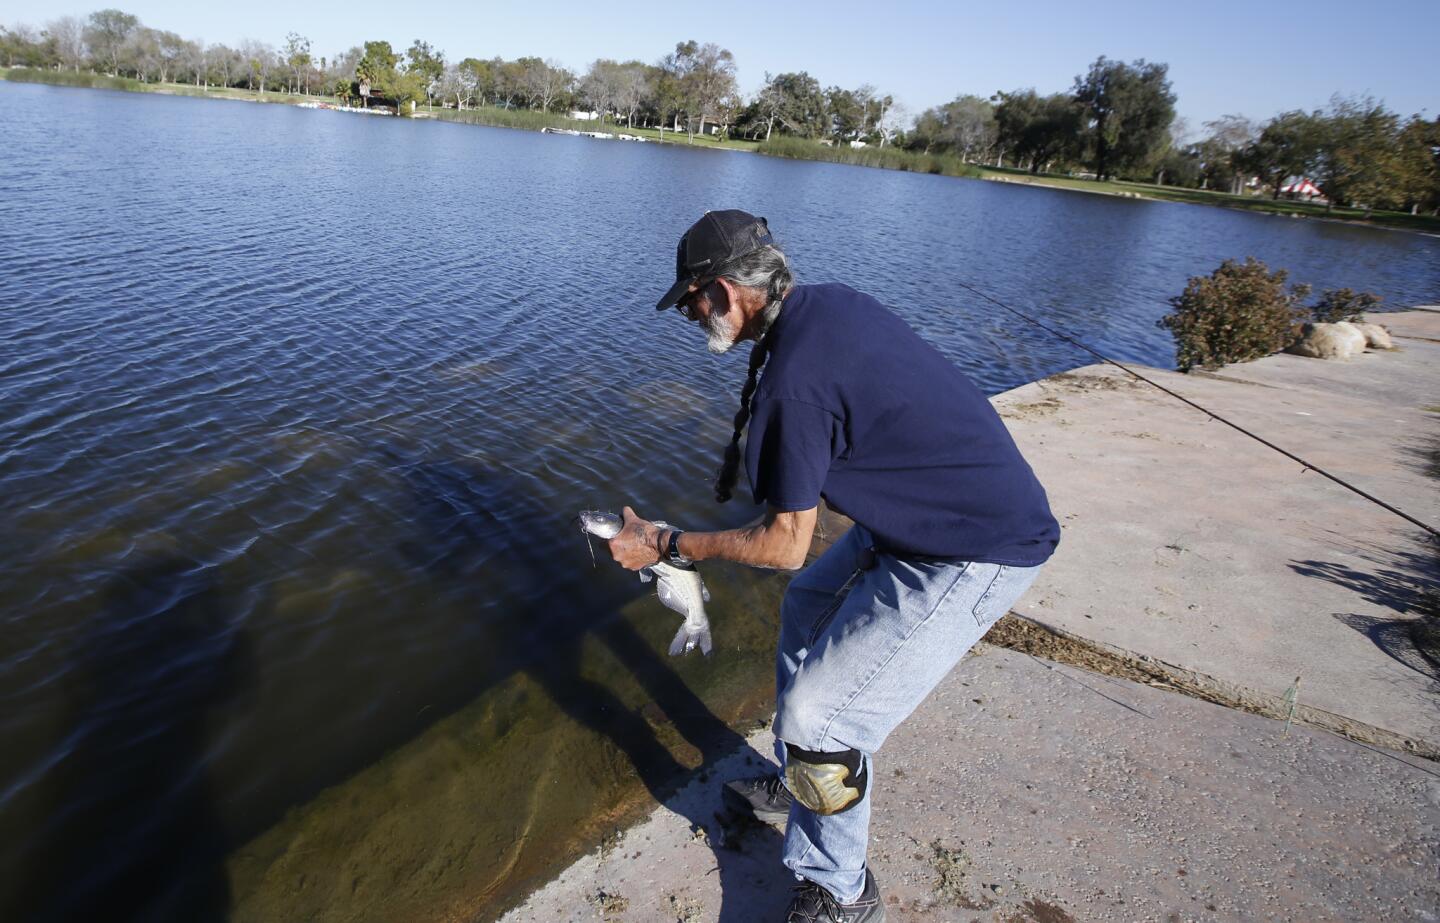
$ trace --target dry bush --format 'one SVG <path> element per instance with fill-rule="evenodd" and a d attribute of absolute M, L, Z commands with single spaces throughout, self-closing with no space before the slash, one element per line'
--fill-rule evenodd
<path fill-rule="evenodd" d="M 1177 367 L 1184 372 L 1196 366 L 1213 370 L 1229 363 L 1248 361 L 1280 351 L 1296 338 L 1300 323 L 1310 314 L 1299 303 L 1311 291 L 1307 285 L 1293 285 L 1286 291 L 1286 270 L 1271 272 L 1265 263 L 1249 256 L 1244 263 L 1226 259 L 1210 276 L 1190 277 L 1184 293 L 1169 300 L 1174 310 L 1157 323 L 1171 332 L 1176 342 Z"/>

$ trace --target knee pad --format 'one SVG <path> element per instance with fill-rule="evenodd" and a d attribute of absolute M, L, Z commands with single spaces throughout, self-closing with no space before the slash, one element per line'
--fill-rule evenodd
<path fill-rule="evenodd" d="M 786 742 L 786 761 L 785 776 L 786 786 L 798 802 L 815 813 L 826 816 L 840 813 L 854 807 L 864 798 L 868 781 L 868 773 L 863 772 L 863 755 L 854 749 L 837 752 L 808 751 Z"/>

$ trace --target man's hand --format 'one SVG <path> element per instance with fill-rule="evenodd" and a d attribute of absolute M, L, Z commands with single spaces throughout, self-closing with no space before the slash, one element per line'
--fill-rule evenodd
<path fill-rule="evenodd" d="M 639 517 L 628 505 L 622 508 L 623 527 L 621 531 L 607 543 L 614 560 L 626 569 L 637 570 L 657 563 L 661 557 L 659 546 L 662 531 L 652 523 Z"/>

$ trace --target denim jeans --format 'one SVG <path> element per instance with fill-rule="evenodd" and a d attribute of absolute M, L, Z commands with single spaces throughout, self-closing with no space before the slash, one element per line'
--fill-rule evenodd
<path fill-rule="evenodd" d="M 798 876 L 823 886 L 842 902 L 853 902 L 864 888 L 870 805 L 875 793 L 873 756 L 893 729 L 899 725 L 1033 582 L 1040 568 L 976 563 L 919 563 L 881 554 L 870 569 L 860 570 L 859 556 L 873 541 L 864 527 L 856 526 L 792 581 L 783 599 L 777 670 L 776 754 L 784 767 L 786 742 L 807 750 L 833 752 L 854 749 L 862 754 L 862 773 L 870 773 L 865 797 L 841 813 L 822 817 L 795 802 L 789 815 L 782 861 Z"/>

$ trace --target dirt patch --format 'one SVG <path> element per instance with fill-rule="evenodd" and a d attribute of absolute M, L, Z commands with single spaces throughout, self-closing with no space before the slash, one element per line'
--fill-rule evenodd
<path fill-rule="evenodd" d="M 1234 685 L 1169 664 L 1105 647 L 1011 613 L 999 620 L 984 637 L 985 642 L 1053 662 L 1079 667 L 1093 672 L 1169 690 L 1223 706 L 1284 721 L 1293 716 L 1295 722 L 1320 728 L 1357 741 L 1381 746 L 1432 760 L 1440 760 L 1440 749 L 1425 741 L 1418 741 L 1323 710 L 1305 706 L 1294 707 L 1284 699 Z M 1434 644 L 1428 637 L 1424 643 Z"/>
<path fill-rule="evenodd" d="M 1041 385 L 1046 388 L 1056 388 L 1073 392 L 1112 391 L 1131 389 L 1143 384 L 1136 379 L 1122 373 L 1117 369 L 1115 374 L 1081 374 L 1070 372 L 1053 375 L 1041 380 Z"/>
<path fill-rule="evenodd" d="M 939 901 L 968 910 L 983 911 L 994 906 L 994 902 L 970 897 L 966 874 L 971 862 L 962 847 L 946 847 L 939 838 L 931 841 L 929 861 L 937 876 L 931 891 Z"/>
<path fill-rule="evenodd" d="M 618 920 L 629 907 L 629 900 L 621 895 L 608 893 L 601 890 L 590 898 L 591 903 L 596 907 L 604 921 Z"/>
<path fill-rule="evenodd" d="M 1041 418 L 1056 413 L 1064 406 L 1060 400 L 1053 398 L 1044 398 L 1037 401 L 1002 406 L 999 411 L 1001 417 L 1007 419 L 1019 419 L 1024 420 Z"/>
<path fill-rule="evenodd" d="M 1017 910 L 1003 918 L 1004 923 L 1076 923 L 1075 918 L 1058 905 L 1039 899 L 1031 899 L 1024 902 Z"/>
<path fill-rule="evenodd" d="M 692 898 L 676 894 L 668 895 L 667 900 L 669 911 L 674 917 L 675 923 L 700 923 L 704 917 L 703 907 L 700 902 Z"/>

